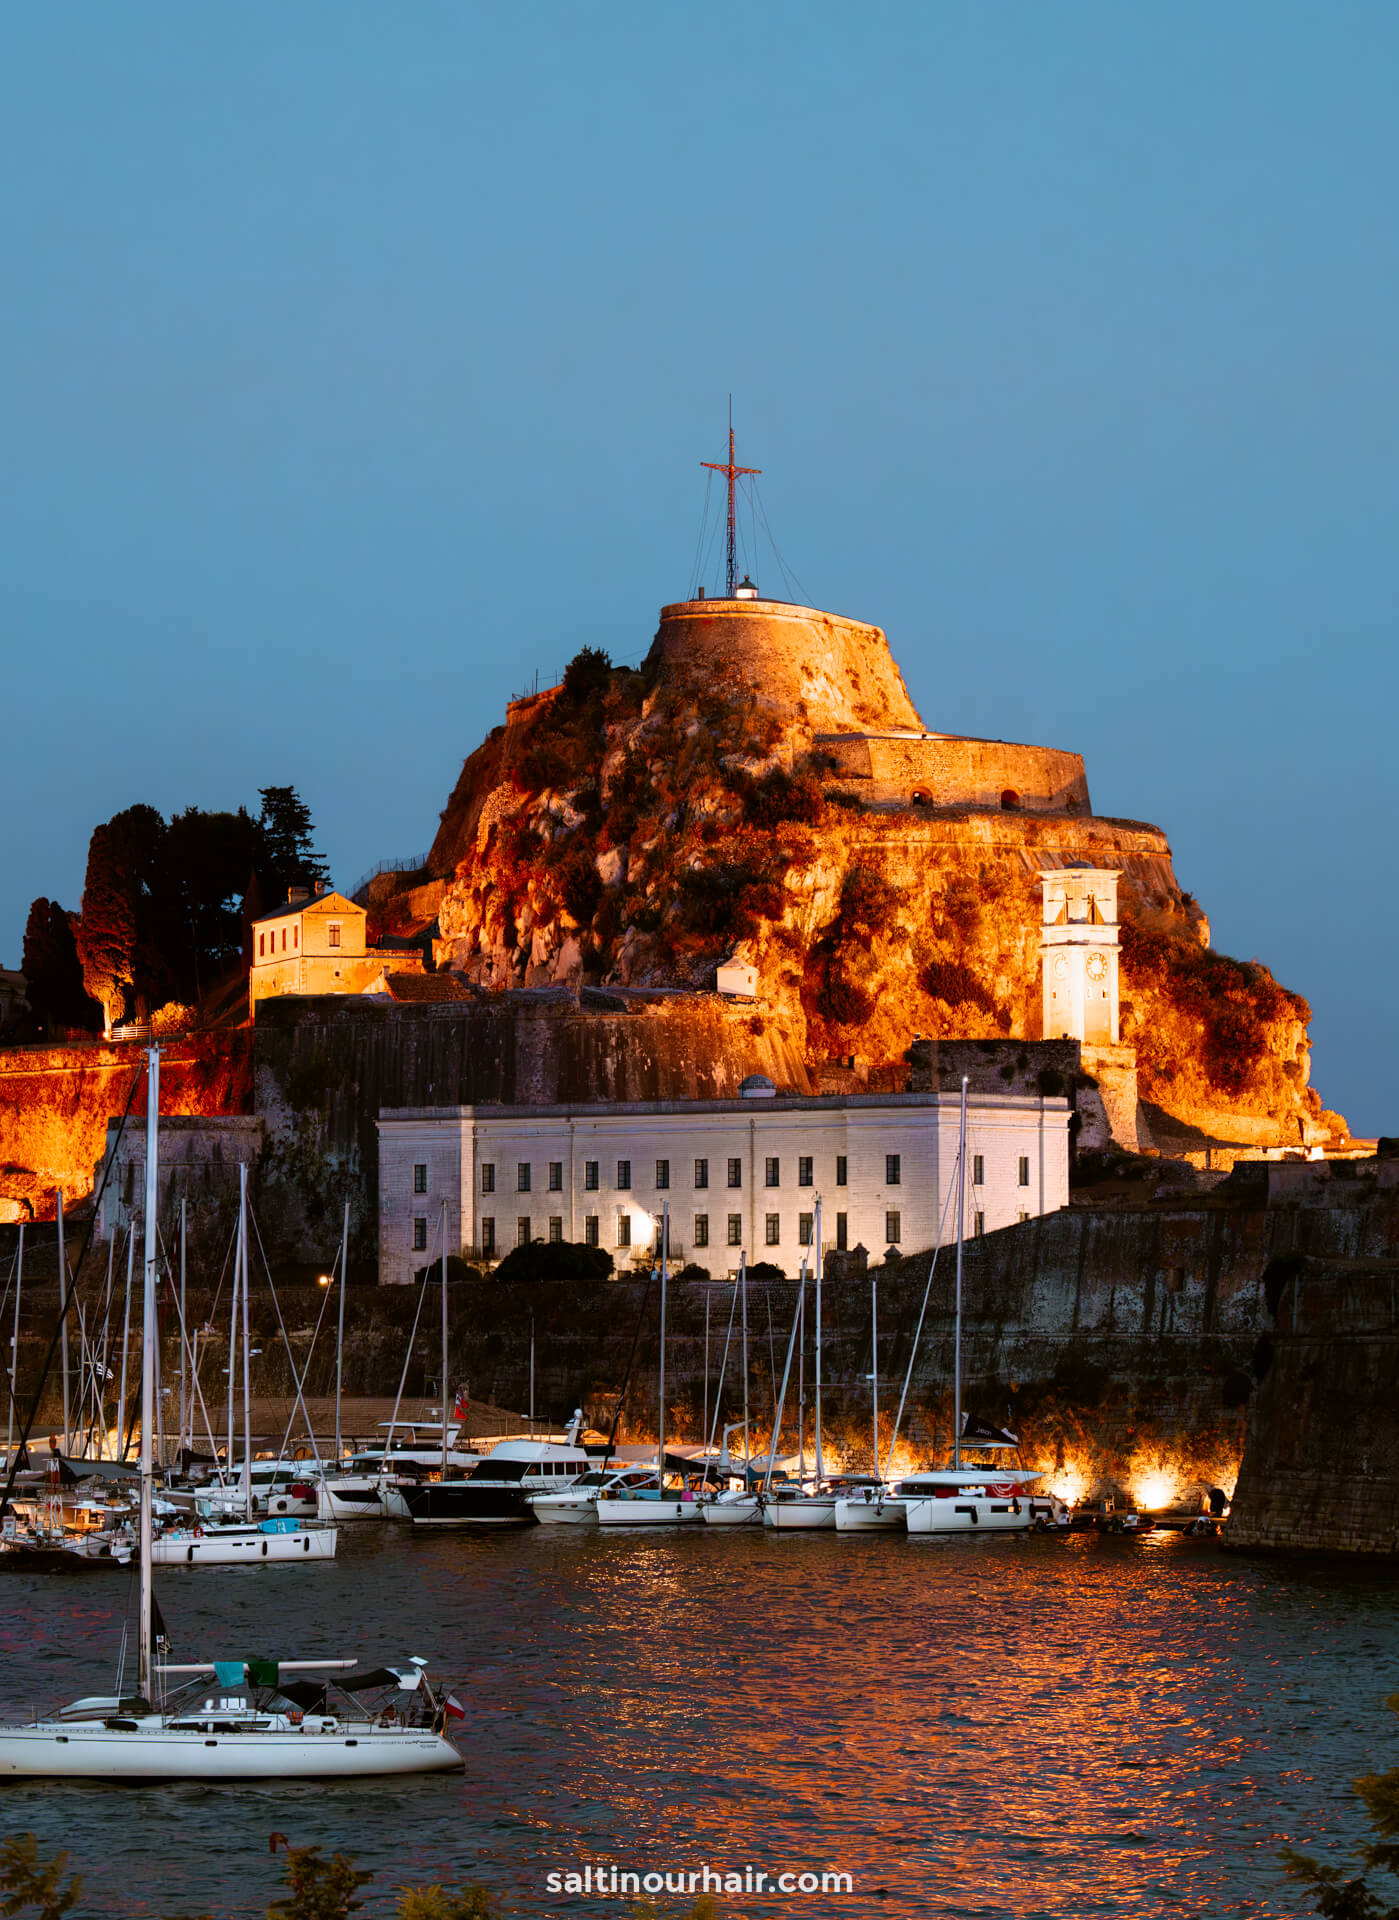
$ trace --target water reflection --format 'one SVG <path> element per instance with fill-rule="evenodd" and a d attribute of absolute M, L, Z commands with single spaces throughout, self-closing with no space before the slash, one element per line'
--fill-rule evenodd
<path fill-rule="evenodd" d="M 1383 1707 L 1399 1609 L 1387 1578 L 1240 1562 L 1188 1540 L 1002 1539 L 975 1543 L 753 1534 L 625 1538 L 546 1528 L 513 1539 L 422 1538 L 400 1530 L 342 1534 L 343 1558 L 331 1566 L 177 1575 L 162 1583 L 162 1604 L 183 1648 L 210 1656 L 274 1652 L 421 1655 L 468 1682 L 473 1706 L 464 1776 L 405 1784 L 143 1790 L 28 1786 L 7 1789 L 6 1831 L 32 1826 L 90 1875 L 86 1914 L 262 1913 L 275 1883 L 266 1835 L 352 1848 L 379 1875 L 367 1913 L 391 1911 L 390 1888 L 413 1880 L 485 1880 L 515 1913 L 625 1913 L 626 1901 L 558 1901 L 543 1876 L 604 1860 L 643 1870 L 756 1867 L 850 1871 L 855 1896 L 719 1902 L 729 1914 L 1015 1916 L 1295 1914 L 1273 1858 L 1281 1841 L 1353 1840 L 1360 1830 L 1340 1785 L 1382 1757 L 1392 1724 Z M 110 1686 L 118 1592 L 17 1579 L 0 1589 L 0 1688 L 9 1711 L 42 1697 Z"/>

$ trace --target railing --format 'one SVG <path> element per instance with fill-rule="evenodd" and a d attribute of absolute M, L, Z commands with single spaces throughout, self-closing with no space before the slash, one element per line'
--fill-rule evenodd
<path fill-rule="evenodd" d="M 350 898 L 354 897 L 380 875 L 386 872 L 419 872 L 427 866 L 430 850 L 416 855 L 384 860 L 373 866 L 358 880 L 350 891 Z"/>

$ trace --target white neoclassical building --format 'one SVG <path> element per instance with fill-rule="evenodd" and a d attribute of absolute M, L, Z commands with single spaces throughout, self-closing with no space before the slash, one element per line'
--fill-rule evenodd
<path fill-rule="evenodd" d="M 441 1251 L 444 1202 L 448 1252 L 488 1262 L 531 1240 L 566 1241 L 605 1247 L 620 1268 L 642 1257 L 668 1204 L 672 1254 L 719 1274 L 735 1271 L 741 1251 L 795 1273 L 812 1246 L 816 1198 L 822 1199 L 822 1237 L 826 1248 L 918 1251 L 952 1235 L 960 1099 L 953 1093 L 917 1093 L 840 1097 L 779 1096 L 756 1075 L 737 1099 L 565 1106 L 484 1106 L 382 1111 L 378 1119 L 380 1282 L 405 1283 Z M 1069 1168 L 1069 1104 L 1064 1097 L 979 1093 L 969 1097 L 965 1219 L 968 1236 L 1004 1227 L 1067 1204 Z"/>

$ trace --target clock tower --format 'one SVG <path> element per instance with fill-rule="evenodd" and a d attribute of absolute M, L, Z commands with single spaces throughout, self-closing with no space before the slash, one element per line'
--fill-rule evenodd
<path fill-rule="evenodd" d="M 1092 1046 L 1117 1046 L 1119 1039 L 1119 931 L 1116 888 L 1121 871 L 1072 864 L 1039 872 L 1043 893 L 1042 938 L 1043 1038 L 1070 1038 Z"/>

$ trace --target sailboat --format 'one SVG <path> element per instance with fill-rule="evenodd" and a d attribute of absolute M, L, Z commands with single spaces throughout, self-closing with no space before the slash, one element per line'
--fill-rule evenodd
<path fill-rule="evenodd" d="M 665 1336 L 668 1269 L 668 1204 L 663 1206 L 660 1230 L 660 1303 L 657 1471 L 642 1486 L 616 1486 L 600 1490 L 596 1502 L 597 1524 L 607 1527 L 669 1526 L 702 1522 L 706 1508 L 686 1489 L 678 1491 L 666 1484 L 665 1445 Z"/>
<path fill-rule="evenodd" d="M 838 1532 L 902 1531 L 905 1524 L 904 1503 L 886 1487 L 880 1476 L 880 1453 L 878 1373 L 877 1280 L 871 1275 L 872 1334 L 871 1341 L 872 1372 L 869 1376 L 872 1388 L 874 1478 L 861 1488 L 841 1495 L 835 1500 L 835 1525 Z"/>
<path fill-rule="evenodd" d="M 830 1530 L 836 1526 L 836 1494 L 826 1479 L 823 1452 L 822 1415 L 822 1203 L 819 1195 L 815 1202 L 814 1327 L 814 1478 L 797 1486 L 781 1486 L 771 1489 L 762 1514 L 765 1527 L 786 1531 Z"/>
<path fill-rule="evenodd" d="M 159 1051 L 152 1046 L 148 1056 L 140 1467 L 138 1672 L 136 1692 L 85 1697 L 23 1725 L 0 1726 L 0 1776 L 99 1778 L 109 1781 L 275 1779 L 376 1776 L 456 1769 L 463 1761 L 445 1729 L 465 1712 L 454 1698 L 435 1691 L 418 1657 L 403 1666 L 362 1668 L 355 1660 L 215 1660 L 186 1664 L 159 1662 L 151 1544 L 153 1535 L 157 1250 Z"/>
<path fill-rule="evenodd" d="M 969 1424 L 962 1408 L 962 1322 L 967 1093 L 967 1077 L 962 1081 L 956 1180 L 956 1261 L 954 1343 L 954 1423 L 953 1456 L 950 1465 L 920 1470 L 899 1480 L 881 1503 L 887 1508 L 898 1507 L 909 1535 L 951 1534 L 978 1531 L 1024 1531 L 1053 1508 L 1043 1495 L 1036 1498 L 1027 1484 L 1042 1477 L 1038 1472 L 963 1465 L 962 1448 Z M 1013 1449 L 1019 1445 L 1015 1437 L 995 1429 L 983 1429 L 976 1448 Z M 923 1321 L 920 1313 L 903 1393 L 906 1401 Z M 891 1456 L 904 1409 L 901 1402 L 890 1447 Z M 930 1268 L 923 1313 L 933 1278 Z"/>
<path fill-rule="evenodd" d="M 743 1417 L 741 1423 L 744 1439 L 743 1484 L 737 1488 L 728 1488 L 706 1499 L 703 1506 L 703 1519 L 709 1525 L 747 1525 L 761 1522 L 762 1494 L 754 1489 L 749 1416 L 749 1363 L 746 1253 L 740 1252 L 738 1282 L 742 1308 L 741 1335 L 741 1358 L 743 1385 Z M 717 1465 L 720 1474 L 726 1476 L 734 1469 L 728 1453 L 728 1435 L 735 1427 L 724 1427 L 721 1452 Z"/>
<path fill-rule="evenodd" d="M 229 1421 L 227 1467 L 232 1470 L 233 1436 L 233 1381 L 241 1302 L 243 1425 L 243 1457 L 239 1488 L 226 1487 L 212 1497 L 196 1500 L 196 1520 L 162 1530 L 154 1535 L 149 1550 L 154 1564 L 167 1566 L 236 1565 L 293 1562 L 324 1562 L 336 1556 L 337 1528 L 284 1515 L 255 1519 L 252 1455 L 248 1245 L 247 1230 L 247 1164 L 239 1163 L 239 1214 L 229 1351 Z"/>

